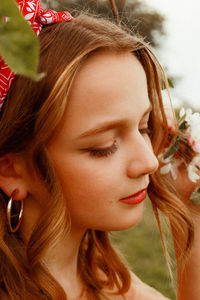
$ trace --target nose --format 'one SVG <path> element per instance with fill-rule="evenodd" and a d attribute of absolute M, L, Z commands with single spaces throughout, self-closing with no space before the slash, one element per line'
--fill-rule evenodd
<path fill-rule="evenodd" d="M 159 165 L 158 160 L 155 155 L 153 151 L 151 143 L 148 137 L 144 137 L 140 134 L 137 138 L 132 140 L 132 144 L 130 148 L 129 149 L 128 161 L 127 166 L 127 176 L 132 178 L 136 178 L 142 175 L 146 175 L 154 173 L 158 168 Z"/>

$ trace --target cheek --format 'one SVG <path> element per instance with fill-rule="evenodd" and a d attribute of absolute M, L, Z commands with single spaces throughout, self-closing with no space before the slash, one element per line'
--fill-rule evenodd
<path fill-rule="evenodd" d="M 129 228 L 138 222 L 142 214 L 142 204 L 140 204 L 135 207 L 130 207 L 119 203 L 119 199 L 124 195 L 125 188 L 123 186 L 123 161 L 119 159 L 119 157 L 104 159 L 76 159 L 71 159 L 67 161 L 66 158 L 60 156 L 56 164 L 56 172 L 60 181 L 67 204 L 73 227 L 86 230 L 87 228 L 91 228 L 99 230 L 120 230 Z"/>
<path fill-rule="evenodd" d="M 65 163 L 56 168 L 57 174 L 62 186 L 63 191 L 67 202 L 70 213 L 74 211 L 83 211 L 83 209 L 89 213 L 95 209 L 96 210 L 101 207 L 107 204 L 112 204 L 117 197 L 117 193 L 116 188 L 120 183 L 120 179 L 117 174 L 119 174 L 119 170 L 116 170 L 116 166 L 108 165 L 105 159 L 101 160 L 96 159 L 98 162 L 92 159 L 91 161 L 78 160 L 70 161 L 65 161 Z"/>

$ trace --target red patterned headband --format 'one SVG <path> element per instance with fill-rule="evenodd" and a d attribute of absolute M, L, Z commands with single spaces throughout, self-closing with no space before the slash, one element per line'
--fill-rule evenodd
<path fill-rule="evenodd" d="M 36 35 L 39 35 L 43 25 L 51 24 L 66 21 L 70 21 L 74 19 L 70 14 L 70 13 L 66 11 L 62 12 L 57 12 L 53 10 L 48 10 L 44 11 L 41 5 L 39 0 L 15 0 L 18 2 L 18 6 L 24 17 L 30 24 Z M 0 111 L 2 107 L 7 94 L 13 80 L 15 76 L 15 73 L 11 71 L 7 64 L 3 60 L 0 55 Z"/>

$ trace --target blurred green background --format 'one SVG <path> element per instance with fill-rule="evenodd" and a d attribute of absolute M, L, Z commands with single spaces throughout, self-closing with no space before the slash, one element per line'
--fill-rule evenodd
<path fill-rule="evenodd" d="M 112 241 L 124 256 L 132 271 L 143 281 L 161 292 L 164 296 L 168 297 L 172 300 L 176 300 L 175 291 L 175 273 L 173 282 L 170 278 L 170 275 L 167 266 L 165 258 L 159 231 L 153 212 L 152 212 L 150 200 L 146 198 L 145 203 L 144 212 L 142 220 L 135 226 L 130 229 L 118 232 L 112 232 L 111 237 Z M 164 221 L 165 220 L 161 216 L 163 229 L 165 235 L 173 265 L 175 261 L 173 250 L 173 245 L 168 227 Z"/>

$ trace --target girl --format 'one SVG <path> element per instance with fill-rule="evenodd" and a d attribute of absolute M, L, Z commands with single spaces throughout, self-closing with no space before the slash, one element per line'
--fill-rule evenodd
<path fill-rule="evenodd" d="M 198 232 L 192 247 L 193 233 L 193 222 L 198 225 L 198 212 L 188 200 L 194 186 L 187 181 L 187 187 L 178 188 L 180 197 L 175 196 L 172 185 L 159 174 L 157 157 L 166 146 L 167 124 L 161 97 L 160 77 L 163 72 L 154 56 L 144 43 L 110 22 L 81 14 L 74 20 L 44 27 L 40 35 L 40 59 L 39 72 L 45 72 L 45 76 L 41 81 L 36 83 L 29 79 L 16 75 L 9 91 L 1 113 L 0 130 L 0 186 L 2 193 L 0 200 L 0 290 L 1 299 L 37 299 L 72 300 L 101 299 L 160 300 L 166 298 L 142 282 L 128 270 L 121 257 L 111 245 L 108 235 L 109 231 L 129 228 L 138 222 L 142 214 L 143 201 L 148 191 L 159 225 L 158 208 L 169 218 L 175 243 L 178 273 L 178 300 L 199 299 L 200 295 L 197 284 L 199 265 Z M 186 259 L 191 249 L 191 256 Z"/>

